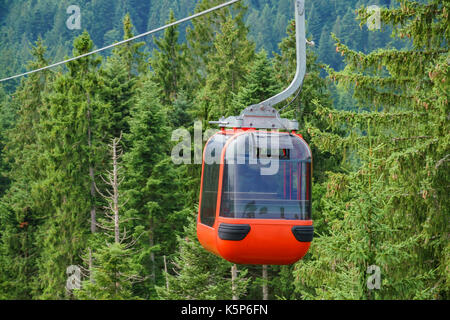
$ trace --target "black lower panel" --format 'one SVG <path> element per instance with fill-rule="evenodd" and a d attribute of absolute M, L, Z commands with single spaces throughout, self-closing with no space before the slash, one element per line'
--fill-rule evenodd
<path fill-rule="evenodd" d="M 313 238 L 314 233 L 314 229 L 312 225 L 310 226 L 295 226 L 292 228 L 292 232 L 297 240 L 300 242 L 311 242 Z"/>
<path fill-rule="evenodd" d="M 239 241 L 244 239 L 250 231 L 250 225 L 244 224 L 228 224 L 222 223 L 219 225 L 218 234 L 220 239 L 224 240 Z"/>

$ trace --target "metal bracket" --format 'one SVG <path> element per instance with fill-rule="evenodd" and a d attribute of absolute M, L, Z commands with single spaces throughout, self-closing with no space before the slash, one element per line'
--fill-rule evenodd
<path fill-rule="evenodd" d="M 210 121 L 211 124 L 217 124 L 221 127 L 236 128 L 279 129 L 294 130 L 298 130 L 299 125 L 297 120 L 292 120 L 281 118 L 278 111 L 272 107 L 261 105 L 253 105 L 248 107 L 242 112 L 240 116 L 232 116 L 227 118 L 223 117 L 218 121 Z"/>
<path fill-rule="evenodd" d="M 306 46 L 307 42 L 305 34 L 305 9 L 304 0 L 295 0 L 296 43 L 297 65 L 296 73 L 294 78 L 290 85 L 282 92 L 258 104 L 252 105 L 248 107 L 238 116 L 234 116 L 226 118 L 222 117 L 219 121 L 210 121 L 211 124 L 217 124 L 221 127 L 236 128 L 250 128 L 273 129 L 277 129 L 298 130 L 298 122 L 295 120 L 284 119 L 280 118 L 279 112 L 273 106 L 285 100 L 295 93 L 299 89 L 301 89 L 306 71 Z"/>

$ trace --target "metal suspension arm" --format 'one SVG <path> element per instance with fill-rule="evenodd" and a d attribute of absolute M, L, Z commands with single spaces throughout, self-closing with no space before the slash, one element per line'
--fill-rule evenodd
<path fill-rule="evenodd" d="M 304 78 L 306 73 L 306 47 L 305 24 L 305 9 L 304 0 L 295 0 L 295 13 L 296 35 L 296 58 L 297 64 L 296 73 L 294 78 L 290 85 L 285 90 L 278 94 L 258 104 L 260 106 L 271 107 L 285 100 L 296 92 L 300 88 L 302 87 Z"/>
<path fill-rule="evenodd" d="M 226 118 L 222 117 L 219 121 L 210 121 L 211 124 L 217 124 L 221 127 L 236 128 L 248 128 L 275 129 L 298 130 L 298 120 L 281 119 L 279 113 L 273 106 L 285 100 L 296 92 L 303 85 L 303 81 L 306 73 L 306 46 L 307 42 L 305 34 L 305 0 L 294 0 L 295 10 L 296 36 L 296 49 L 297 65 L 295 77 L 289 86 L 282 92 L 264 101 L 245 108 L 239 116 L 233 116 Z M 313 45 L 314 43 L 307 43 Z"/>

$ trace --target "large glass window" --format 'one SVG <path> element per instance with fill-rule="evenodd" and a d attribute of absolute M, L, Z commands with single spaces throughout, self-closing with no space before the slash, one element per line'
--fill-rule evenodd
<path fill-rule="evenodd" d="M 258 137 L 250 136 L 238 138 L 242 141 L 236 141 L 237 148 L 232 157 L 227 157 L 225 162 L 223 184 L 221 208 L 220 215 L 225 217 L 240 218 L 271 219 L 284 219 L 307 220 L 311 219 L 311 158 L 309 149 L 305 143 L 296 137 L 287 135 L 281 136 L 276 152 L 268 151 L 273 148 L 262 148 L 258 141 Z M 267 168 L 267 159 L 272 161 L 271 166 L 275 168 L 269 175 L 261 169 Z"/>
<path fill-rule="evenodd" d="M 218 187 L 220 168 L 220 159 L 222 150 L 229 136 L 220 133 L 212 137 L 205 148 L 204 155 L 203 181 L 200 214 L 200 222 L 205 225 L 214 226 L 217 204 Z"/>

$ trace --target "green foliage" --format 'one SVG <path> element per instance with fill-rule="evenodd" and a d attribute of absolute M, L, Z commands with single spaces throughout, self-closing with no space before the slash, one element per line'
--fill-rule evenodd
<path fill-rule="evenodd" d="M 224 23 L 233 16 L 233 23 L 229 23 L 228 29 L 234 23 L 236 35 L 234 36 L 241 40 L 245 39 L 249 29 L 245 26 L 244 16 L 247 8 L 239 1 L 231 7 L 216 11 L 192 21 L 193 28 L 187 28 L 186 35 L 190 48 L 190 60 L 189 58 L 190 72 L 189 81 L 204 87 L 206 78 L 208 65 L 209 61 L 217 50 L 214 40 L 223 27 Z M 200 12 L 222 3 L 220 0 L 201 0 L 195 8 L 195 12 Z"/>
<path fill-rule="evenodd" d="M 247 106 L 258 103 L 267 99 L 279 92 L 280 88 L 274 74 L 274 70 L 269 59 L 268 59 L 266 51 L 262 51 L 258 54 L 257 54 L 251 68 L 245 77 L 244 82 L 245 83 L 238 92 L 233 102 L 235 106 L 233 109 L 232 114 L 239 114 Z"/>
<path fill-rule="evenodd" d="M 150 62 L 153 72 L 152 74 L 154 82 L 160 86 L 162 103 L 166 105 L 174 102 L 177 98 L 177 94 L 182 90 L 187 88 L 187 83 L 185 78 L 187 65 L 187 57 L 186 59 L 187 45 L 178 43 L 179 36 L 178 27 L 172 27 L 165 30 L 164 36 L 161 40 L 156 39 L 155 42 L 159 50 L 154 50 L 152 58 Z M 169 20 L 165 23 L 170 23 L 175 21 L 174 13 L 171 10 Z"/>
<path fill-rule="evenodd" d="M 240 29 L 232 17 L 228 16 L 222 26 L 220 32 L 215 39 L 214 44 L 215 50 L 208 55 L 207 76 L 205 89 L 200 94 L 200 103 L 205 105 L 207 112 L 207 120 L 215 120 L 223 116 L 229 115 L 233 114 L 232 101 L 233 94 L 236 94 L 243 83 L 245 74 L 249 71 L 248 67 L 254 56 L 254 45 L 246 39 L 246 34 L 245 30 Z M 203 95 L 206 99 L 202 98 Z"/>
<path fill-rule="evenodd" d="M 179 300 L 230 300 L 233 294 L 231 278 L 231 268 L 232 264 L 206 251 L 197 240 L 195 217 L 190 214 L 184 237 L 178 237 L 178 253 L 171 264 L 175 267 L 175 275 L 167 274 L 167 281 L 165 286 L 157 287 L 157 291 L 160 299 Z M 238 278 L 235 282 L 236 287 L 234 294 L 241 297 L 245 294 L 249 280 L 246 276 L 246 271 L 239 272 Z"/>
<path fill-rule="evenodd" d="M 7 137 L 5 133 L 12 127 L 14 126 L 16 111 L 8 96 L 7 96 L 2 87 L 0 87 L 0 198 L 8 188 L 10 181 L 6 175 L 9 170 L 9 167 L 5 158 L 3 149 L 4 149 Z"/>
<path fill-rule="evenodd" d="M 344 174 L 330 173 L 327 196 L 321 199 L 325 208 L 323 215 L 330 229 L 314 241 L 311 250 L 311 259 L 297 264 L 295 272 L 298 278 L 295 289 L 306 298 L 322 299 L 446 299 L 448 295 L 448 244 L 446 219 L 448 203 L 448 172 L 444 172 L 448 156 L 448 121 L 444 120 L 448 112 L 448 34 L 446 21 L 448 6 L 437 1 L 421 4 L 409 1 L 401 1 L 400 9 L 382 10 L 382 22 L 392 25 L 394 35 L 406 33 L 412 38 L 414 46 L 409 50 L 382 49 L 366 54 L 349 49 L 338 40 L 337 49 L 344 55 L 347 65 L 343 71 L 328 70 L 330 79 L 337 82 L 344 88 L 353 90 L 355 99 L 365 108 L 358 112 L 338 111 L 323 107 L 317 102 L 316 114 L 322 117 L 334 132 L 346 127 L 350 134 L 346 137 L 314 130 L 312 141 L 323 150 L 338 154 L 352 154 L 357 160 L 352 171 Z M 381 267 L 381 286 L 379 290 L 369 290 L 366 285 L 367 269 L 371 264 Z M 366 9 L 360 9 L 362 23 L 367 19 Z M 435 18 L 433 25 L 417 24 Z"/>
<path fill-rule="evenodd" d="M 314 163 L 312 199 L 315 238 L 306 257 L 293 266 L 268 266 L 268 278 L 263 280 L 261 266 L 239 265 L 237 279 L 232 283 L 232 264 L 204 250 L 198 241 L 195 230 L 201 165 L 175 165 L 170 157 L 174 143 L 170 140 L 173 129 L 186 128 L 193 136 L 194 120 L 201 120 L 206 130 L 208 121 L 240 113 L 244 107 L 264 100 L 286 87 L 293 79 L 296 63 L 292 0 L 248 0 L 194 20 L 191 26 L 171 27 L 153 43 L 131 42 L 115 48 L 105 60 L 95 55 L 71 62 L 65 68 L 36 73 L 20 81 L 7 82 L 0 90 L 0 299 L 232 299 L 262 299 L 262 287 L 267 285 L 270 299 L 448 299 L 450 248 L 448 237 L 448 165 L 449 161 L 448 94 L 449 90 L 448 3 L 440 1 L 374 1 L 381 9 L 382 30 L 368 33 L 365 25 L 371 15 L 364 7 L 369 1 L 306 1 L 307 35 L 317 44 L 307 52 L 307 72 L 300 95 L 277 106 L 283 117 L 298 119 L 302 135 L 312 148 Z M 26 69 L 36 69 L 66 56 L 79 54 L 150 29 L 224 2 L 219 0 L 186 1 L 80 1 L 83 31 L 70 31 L 65 27 L 67 2 L 41 1 L 9 1 L 0 3 L 0 77 L 24 70 L 21 61 L 33 60 Z M 108 190 L 109 140 L 123 134 L 123 184 L 116 190 Z M 110 231 L 114 225 L 108 218 L 109 195 L 116 191 L 120 200 L 120 241 Z M 70 292 L 65 288 L 69 265 L 82 266 L 84 278 L 81 289 Z M 381 267 L 381 289 L 369 291 L 367 269 L 371 264 Z M 39 40 L 30 49 L 29 41 Z"/>
<path fill-rule="evenodd" d="M 176 236 L 185 223 L 185 217 L 182 211 L 183 205 L 182 191 L 178 169 L 171 161 L 170 156 L 171 147 L 169 129 L 167 122 L 168 117 L 161 103 L 158 95 L 160 91 L 152 79 L 146 79 L 139 91 L 136 105 L 131 109 L 130 132 L 124 136 L 130 149 L 124 156 L 124 164 L 126 171 L 126 179 L 123 184 L 128 200 L 126 216 L 133 219 L 133 227 L 140 227 L 145 230 L 144 235 L 140 237 L 139 244 L 151 251 L 144 261 L 144 265 L 150 277 L 140 289 L 140 295 L 146 296 L 153 290 L 153 286 L 160 281 L 162 275 L 160 269 L 161 261 L 156 258 L 154 250 L 157 250 L 159 256 L 170 254 L 174 249 Z"/>
<path fill-rule="evenodd" d="M 37 203 L 44 220 L 35 244 L 41 249 L 37 264 L 39 270 L 36 280 L 36 296 L 43 298 L 62 298 L 66 296 L 65 283 L 65 271 L 68 266 L 78 264 L 82 251 L 85 247 L 88 233 L 88 221 L 89 213 L 95 201 L 90 192 L 92 182 L 91 171 L 101 167 L 106 155 L 103 139 L 109 125 L 109 106 L 100 102 L 97 93 L 99 81 L 97 70 L 100 61 L 94 55 L 68 64 L 68 73 L 58 75 L 54 81 L 52 91 L 48 97 L 48 106 L 41 112 L 46 115 L 42 117 L 40 142 L 43 149 L 38 160 L 42 177 L 35 190 L 41 195 Z M 93 44 L 86 32 L 74 41 L 74 54 L 76 55 L 91 51 Z"/>
<path fill-rule="evenodd" d="M 101 82 L 103 87 L 100 92 L 100 96 L 103 102 L 110 105 L 111 113 L 111 123 L 108 132 L 110 137 L 119 137 L 123 133 L 129 133 L 130 110 L 136 99 L 135 93 L 136 89 L 140 84 L 140 79 L 139 75 L 146 70 L 145 55 L 141 50 L 144 42 L 134 43 L 128 43 L 116 48 L 114 48 L 113 53 L 102 67 L 101 72 Z M 123 22 L 124 39 L 128 39 L 134 36 L 132 31 L 133 26 L 129 15 L 126 15 Z"/>
<path fill-rule="evenodd" d="M 133 260 L 131 249 L 126 249 L 124 245 L 116 243 L 101 247 L 92 255 L 92 258 L 98 266 L 93 267 L 90 271 L 92 275 L 92 280 L 87 280 L 82 282 L 82 288 L 75 290 L 74 294 L 77 299 L 88 300 L 116 300 L 137 299 L 138 297 L 132 295 L 132 280 L 135 280 L 136 274 L 132 271 L 140 269 L 141 266 L 136 264 Z"/>
<path fill-rule="evenodd" d="M 2 113 L 1 122 L 3 127 L 0 144 L 4 144 L 0 160 L 1 178 L 4 195 L 0 200 L 0 224 L 2 228 L 0 248 L 2 283 L 0 290 L 0 296 L 9 299 L 28 299 L 32 297 L 33 285 L 33 276 L 36 272 L 36 256 L 39 249 L 35 245 L 37 235 L 40 222 L 36 197 L 33 191 L 41 177 L 38 159 L 42 150 L 39 143 L 40 135 L 39 121 L 43 103 L 48 90 L 49 74 L 45 72 L 40 74 L 36 74 L 23 81 L 21 85 L 12 98 L 3 100 L 2 111 L 7 113 Z M 43 66 L 47 64 L 44 58 L 45 50 L 42 41 L 38 41 L 32 51 L 35 60 L 28 64 L 31 69 Z"/>

